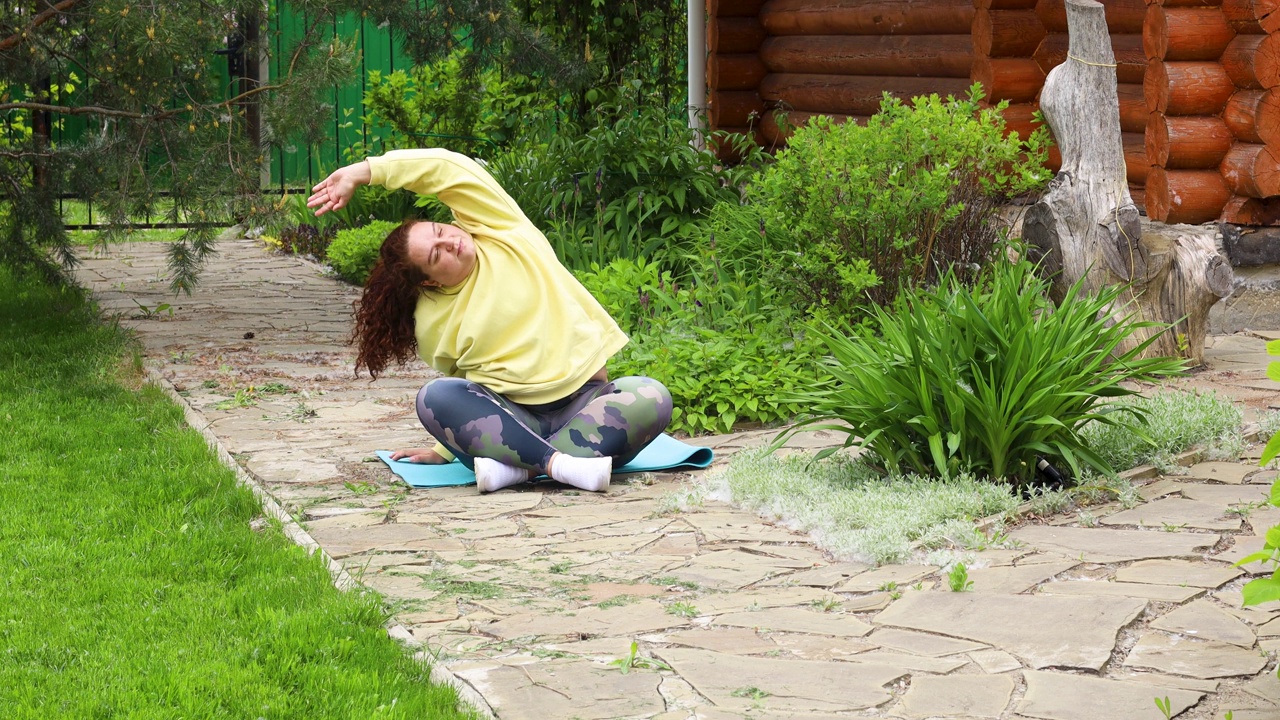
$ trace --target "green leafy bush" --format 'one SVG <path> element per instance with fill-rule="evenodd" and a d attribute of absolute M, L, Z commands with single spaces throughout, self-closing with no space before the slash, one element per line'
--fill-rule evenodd
<path fill-rule="evenodd" d="M 1037 456 L 1069 466 L 1078 479 L 1083 465 L 1107 474 L 1114 472 L 1108 461 L 1089 448 L 1079 431 L 1088 421 L 1135 426 L 1134 407 L 1125 412 L 1109 399 L 1135 394 L 1124 382 L 1150 380 L 1180 371 L 1183 362 L 1171 358 L 1141 359 L 1150 340 L 1124 352 L 1117 348 L 1137 330 L 1154 324 L 1129 321 L 1112 324 L 1104 313 L 1125 289 L 1117 286 L 1087 297 L 1077 282 L 1057 308 L 1046 297 L 1047 284 L 1028 262 L 994 262 L 970 291 L 949 274 L 936 290 L 915 290 L 902 294 L 890 308 L 874 308 L 871 327 L 844 333 L 829 325 L 822 336 L 830 352 L 828 362 L 834 381 L 816 384 L 798 398 L 818 416 L 801 424 L 847 432 L 847 444 L 867 447 L 891 473 L 913 472 L 949 477 L 965 472 L 1016 483 L 1033 477 Z"/>
<path fill-rule="evenodd" d="M 675 401 L 672 430 L 689 433 L 729 432 L 736 423 L 771 423 L 787 420 L 803 411 L 803 405 L 787 397 L 826 372 L 818 360 L 823 348 L 812 336 L 796 330 L 800 325 L 797 313 L 783 305 L 778 294 L 768 286 L 754 283 L 744 276 L 719 268 L 712 253 L 697 259 L 698 263 L 684 282 L 673 282 L 671 272 L 660 271 L 657 264 L 643 260 L 618 260 L 581 276 L 584 284 L 631 335 L 633 341 L 610 362 L 612 375 L 645 374 L 666 383 Z"/>
<path fill-rule="evenodd" d="M 342 279 L 354 284 L 363 285 L 378 258 L 381 245 L 388 234 L 397 227 L 399 223 L 384 221 L 374 221 L 362 227 L 339 231 L 328 248 L 327 255 L 329 263 Z"/>
<path fill-rule="evenodd" d="M 490 170 L 536 225 L 543 229 L 562 262 L 573 271 L 586 271 L 594 264 L 601 267 L 616 259 L 652 258 L 677 233 L 692 233 L 707 210 L 718 201 L 738 198 L 738 186 L 749 170 L 725 167 L 711 153 L 695 149 L 686 120 L 657 105 L 641 103 L 634 88 L 630 89 L 622 106 L 602 106 L 593 117 L 594 123 L 580 130 L 568 122 L 544 120 L 540 130 L 493 161 Z"/>
<path fill-rule="evenodd" d="M 994 207 L 1011 196 L 1039 188 L 1050 178 L 1044 169 L 1046 133 L 1040 131 L 1024 144 L 1014 134 L 1006 137 L 1001 108 L 980 108 L 981 89 L 976 84 L 967 99 L 920 97 L 907 104 L 886 95 L 879 112 L 864 126 L 817 117 L 794 133 L 788 146 L 751 186 L 747 197 L 767 214 L 769 228 L 785 228 L 784 234 L 769 235 L 771 250 L 788 261 L 786 269 L 801 300 L 820 315 L 841 319 L 854 319 L 869 302 L 882 305 L 890 302 L 903 284 L 932 283 L 943 271 L 952 270 L 960 277 L 985 262 L 998 238 Z"/>
<path fill-rule="evenodd" d="M 472 156 L 491 156 L 499 148 L 514 139 L 528 115 L 554 108 L 553 98 L 537 88 L 532 78 L 491 68 L 478 72 L 465 72 L 463 65 L 473 61 L 468 50 L 460 46 L 441 61 L 386 73 L 371 71 L 367 76 L 364 103 L 367 115 L 361 119 L 370 131 L 368 144 L 359 143 L 351 150 L 360 157 L 396 149 L 423 147 L 443 147 Z"/>

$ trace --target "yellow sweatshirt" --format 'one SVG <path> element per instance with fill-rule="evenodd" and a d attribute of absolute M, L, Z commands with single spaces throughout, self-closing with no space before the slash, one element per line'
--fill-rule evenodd
<path fill-rule="evenodd" d="M 423 291 L 415 310 L 415 332 L 420 358 L 445 375 L 469 379 L 520 404 L 542 404 L 561 399 L 580 387 L 629 341 L 627 337 L 600 304 L 559 261 L 545 237 L 522 212 L 515 202 L 478 163 L 464 155 L 441 149 L 399 150 L 368 159 L 373 184 L 435 196 L 452 210 L 456 223 L 475 239 L 476 265 L 470 276 L 456 286 Z"/>

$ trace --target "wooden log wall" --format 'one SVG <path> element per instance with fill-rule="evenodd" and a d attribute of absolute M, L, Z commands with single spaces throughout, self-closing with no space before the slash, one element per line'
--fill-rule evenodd
<path fill-rule="evenodd" d="M 759 121 L 764 116 L 765 106 L 759 95 L 759 85 L 765 74 L 758 52 L 766 36 L 758 16 L 765 0 L 707 0 L 707 22 L 706 37 L 708 53 L 706 72 L 708 125 L 714 131 L 743 134 L 760 143 L 761 138 L 758 132 Z M 725 143 L 716 148 L 721 157 L 729 158 L 733 153 L 730 144 Z"/>
<path fill-rule="evenodd" d="M 883 91 L 904 98 L 930 93 L 963 95 L 972 82 L 982 82 L 990 102 L 1009 101 L 1005 117 L 1010 131 L 1026 138 L 1036 127 L 1034 116 L 1047 71 L 1069 59 L 1064 0 L 707 0 L 709 60 L 707 72 L 711 128 L 749 133 L 767 147 L 783 145 L 790 132 L 818 114 L 861 123 L 877 111 Z M 1122 138 L 1132 195 L 1154 220 L 1200 224 L 1217 219 L 1234 223 L 1280 223 L 1280 0 L 1103 0 L 1115 58 Z"/>
<path fill-rule="evenodd" d="M 975 63 L 973 28 L 976 10 L 974 0 L 770 0 L 763 4 L 759 16 L 765 35 L 758 52 L 765 74 L 759 85 L 759 96 L 768 109 L 759 129 L 766 146 L 783 144 L 793 129 L 804 125 L 815 114 L 829 115 L 839 121 L 861 122 L 878 111 L 884 91 L 904 99 L 930 93 L 965 95 Z M 1023 81 L 1022 94 L 1033 100 L 1039 85 Z M 1017 28 L 1001 27 L 1003 37 L 1015 38 Z"/>

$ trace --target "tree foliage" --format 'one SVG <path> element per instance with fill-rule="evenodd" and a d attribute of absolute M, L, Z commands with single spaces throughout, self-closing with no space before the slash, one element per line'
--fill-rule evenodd
<path fill-rule="evenodd" d="M 58 210 L 60 196 L 89 201 L 109 227 L 102 237 L 110 242 L 142 215 L 195 225 L 170 248 L 174 290 L 190 290 L 202 263 L 213 248 L 212 223 L 257 222 L 273 212 L 273 204 L 259 195 L 263 159 L 274 148 L 304 146 L 321 141 L 333 117 L 332 87 L 353 77 L 358 51 L 354 38 L 334 36 L 335 19 L 353 12 L 391 30 L 414 62 L 427 63 L 449 57 L 457 47 L 466 47 L 460 74 L 477 78 L 484 69 L 500 67 L 533 76 L 552 87 L 575 88 L 591 78 L 591 66 L 560 50 L 568 35 L 540 30 L 536 21 L 557 17 L 549 8 L 566 2 L 523 2 L 519 9 L 509 0 L 295 0 L 290 4 L 307 19 L 300 35 L 273 36 L 260 0 L 0 0 L 0 263 L 37 270 L 54 280 L 76 262 Z M 269 52 L 281 70 L 261 85 L 252 66 Z M 59 140 L 58 129 L 70 123 L 83 124 L 72 140 Z"/>

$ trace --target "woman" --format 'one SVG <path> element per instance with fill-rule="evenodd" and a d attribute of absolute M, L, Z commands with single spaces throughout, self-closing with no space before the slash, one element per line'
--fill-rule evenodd
<path fill-rule="evenodd" d="M 404 364 L 415 353 L 446 377 L 428 382 L 416 396 L 419 420 L 437 441 L 435 447 L 397 450 L 391 458 L 419 463 L 445 463 L 455 457 L 474 469 L 480 493 L 491 492 L 543 475 L 588 491 L 606 491 L 613 466 L 623 465 L 666 429 L 673 409 L 670 394 L 662 384 L 647 377 L 624 377 L 610 382 L 604 364 L 629 341 L 611 317 L 558 260 L 549 243 L 496 181 L 474 160 L 444 149 L 396 151 L 343 167 L 315 186 L 307 204 L 319 215 L 343 208 L 360 185 L 371 184 L 435 195 L 454 212 L 454 224 L 409 220 L 387 236 L 356 310 L 354 340 L 358 345 L 356 372 L 363 367 L 375 378 L 393 361 Z"/>

